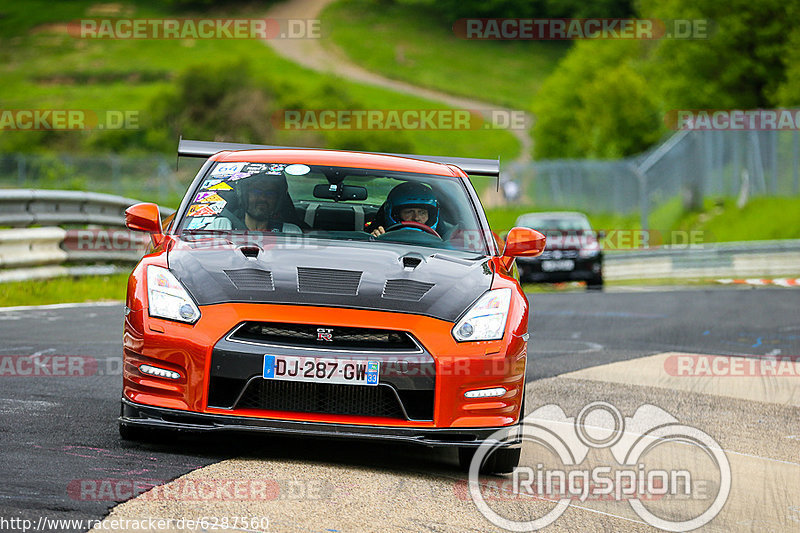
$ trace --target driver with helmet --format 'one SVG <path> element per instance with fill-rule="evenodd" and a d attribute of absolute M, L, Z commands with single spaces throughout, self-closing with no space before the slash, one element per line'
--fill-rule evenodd
<path fill-rule="evenodd" d="M 377 237 L 385 233 L 387 229 L 404 222 L 414 222 L 425 225 L 435 231 L 439 222 L 439 205 L 431 187 L 423 183 L 411 182 L 405 182 L 393 188 L 389 194 L 383 207 L 383 219 L 385 219 L 386 228 L 379 221 L 381 217 L 380 213 L 367 230 L 372 236 Z"/>

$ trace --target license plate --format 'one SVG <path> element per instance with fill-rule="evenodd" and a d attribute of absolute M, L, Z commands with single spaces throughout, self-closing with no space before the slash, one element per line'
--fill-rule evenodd
<path fill-rule="evenodd" d="M 289 356 L 272 355 L 264 355 L 263 378 L 278 380 L 352 385 L 378 385 L 379 381 L 380 361 L 373 361 Z"/>
<path fill-rule="evenodd" d="M 574 260 L 549 260 L 547 261 L 542 261 L 542 270 L 550 272 L 555 271 L 569 271 L 574 269 Z"/>

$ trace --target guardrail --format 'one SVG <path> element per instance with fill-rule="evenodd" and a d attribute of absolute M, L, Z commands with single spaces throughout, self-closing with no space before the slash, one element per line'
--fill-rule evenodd
<path fill-rule="evenodd" d="M 136 262 L 141 256 L 149 239 L 147 235 L 124 230 L 124 210 L 138 201 L 129 198 L 90 192 L 21 189 L 17 190 L 0 190 L 0 225 L 12 226 L 17 229 L 0 230 L 0 282 L 89 273 L 109 273 L 114 266 L 62 266 L 63 263 Z M 738 278 L 800 275 L 800 240 L 780 240 L 725 243 L 675 247 L 666 246 L 650 250 L 627 250 L 605 251 L 604 277 L 609 280 L 642 279 Z M 35 224 L 112 226 L 121 229 L 66 229 L 58 227 L 24 228 Z M 161 208 L 162 216 L 172 214 L 174 210 Z"/>
<path fill-rule="evenodd" d="M 22 189 L 0 190 L 0 226 L 10 226 L 16 229 L 0 230 L 0 282 L 47 278 L 66 275 L 101 274 L 116 271 L 114 265 L 80 266 L 62 266 L 66 262 L 79 264 L 114 261 L 135 263 L 141 258 L 150 237 L 124 229 L 124 210 L 139 201 L 129 198 L 92 192 Z M 174 210 L 161 207 L 162 216 L 169 216 Z M 77 225 L 91 227 L 78 229 L 55 227 Z M 32 225 L 49 225 L 45 227 L 27 228 Z M 113 228 L 94 228 L 90 226 L 109 226 Z"/>
<path fill-rule="evenodd" d="M 124 227 L 124 209 L 140 201 L 108 194 L 80 191 L 71 191 L 28 189 L 0 189 L 0 226 L 24 227 L 35 225 L 92 224 Z M 170 215 L 174 210 L 162 208 L 162 215 Z"/>
<path fill-rule="evenodd" d="M 782 240 L 778 241 L 757 241 L 708 244 L 679 247 L 667 246 L 651 250 L 629 250 L 609 251 L 605 252 L 604 277 L 609 280 L 673 278 L 678 279 L 707 278 L 737 278 L 783 276 L 800 274 L 800 240 Z"/>

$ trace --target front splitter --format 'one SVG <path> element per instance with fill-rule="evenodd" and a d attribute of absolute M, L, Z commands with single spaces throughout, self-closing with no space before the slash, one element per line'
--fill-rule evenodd
<path fill-rule="evenodd" d="M 478 447 L 491 436 L 490 444 L 506 447 L 521 445 L 520 424 L 501 427 L 477 428 L 431 428 L 355 425 L 244 417 L 193 412 L 142 405 L 123 398 L 119 422 L 126 426 L 157 428 L 185 432 L 242 432 L 267 433 L 309 437 L 399 441 L 435 447 Z"/>

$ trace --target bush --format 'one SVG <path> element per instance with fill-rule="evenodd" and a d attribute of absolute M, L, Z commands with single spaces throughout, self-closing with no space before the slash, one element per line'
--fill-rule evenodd
<path fill-rule="evenodd" d="M 636 41 L 618 40 L 614 41 L 582 41 L 577 43 L 552 75 L 545 82 L 533 107 L 536 114 L 534 129 L 535 157 L 551 159 L 588 157 L 593 158 L 616 158 L 638 153 L 657 141 L 665 131 L 657 103 L 640 68 L 643 45 Z"/>

